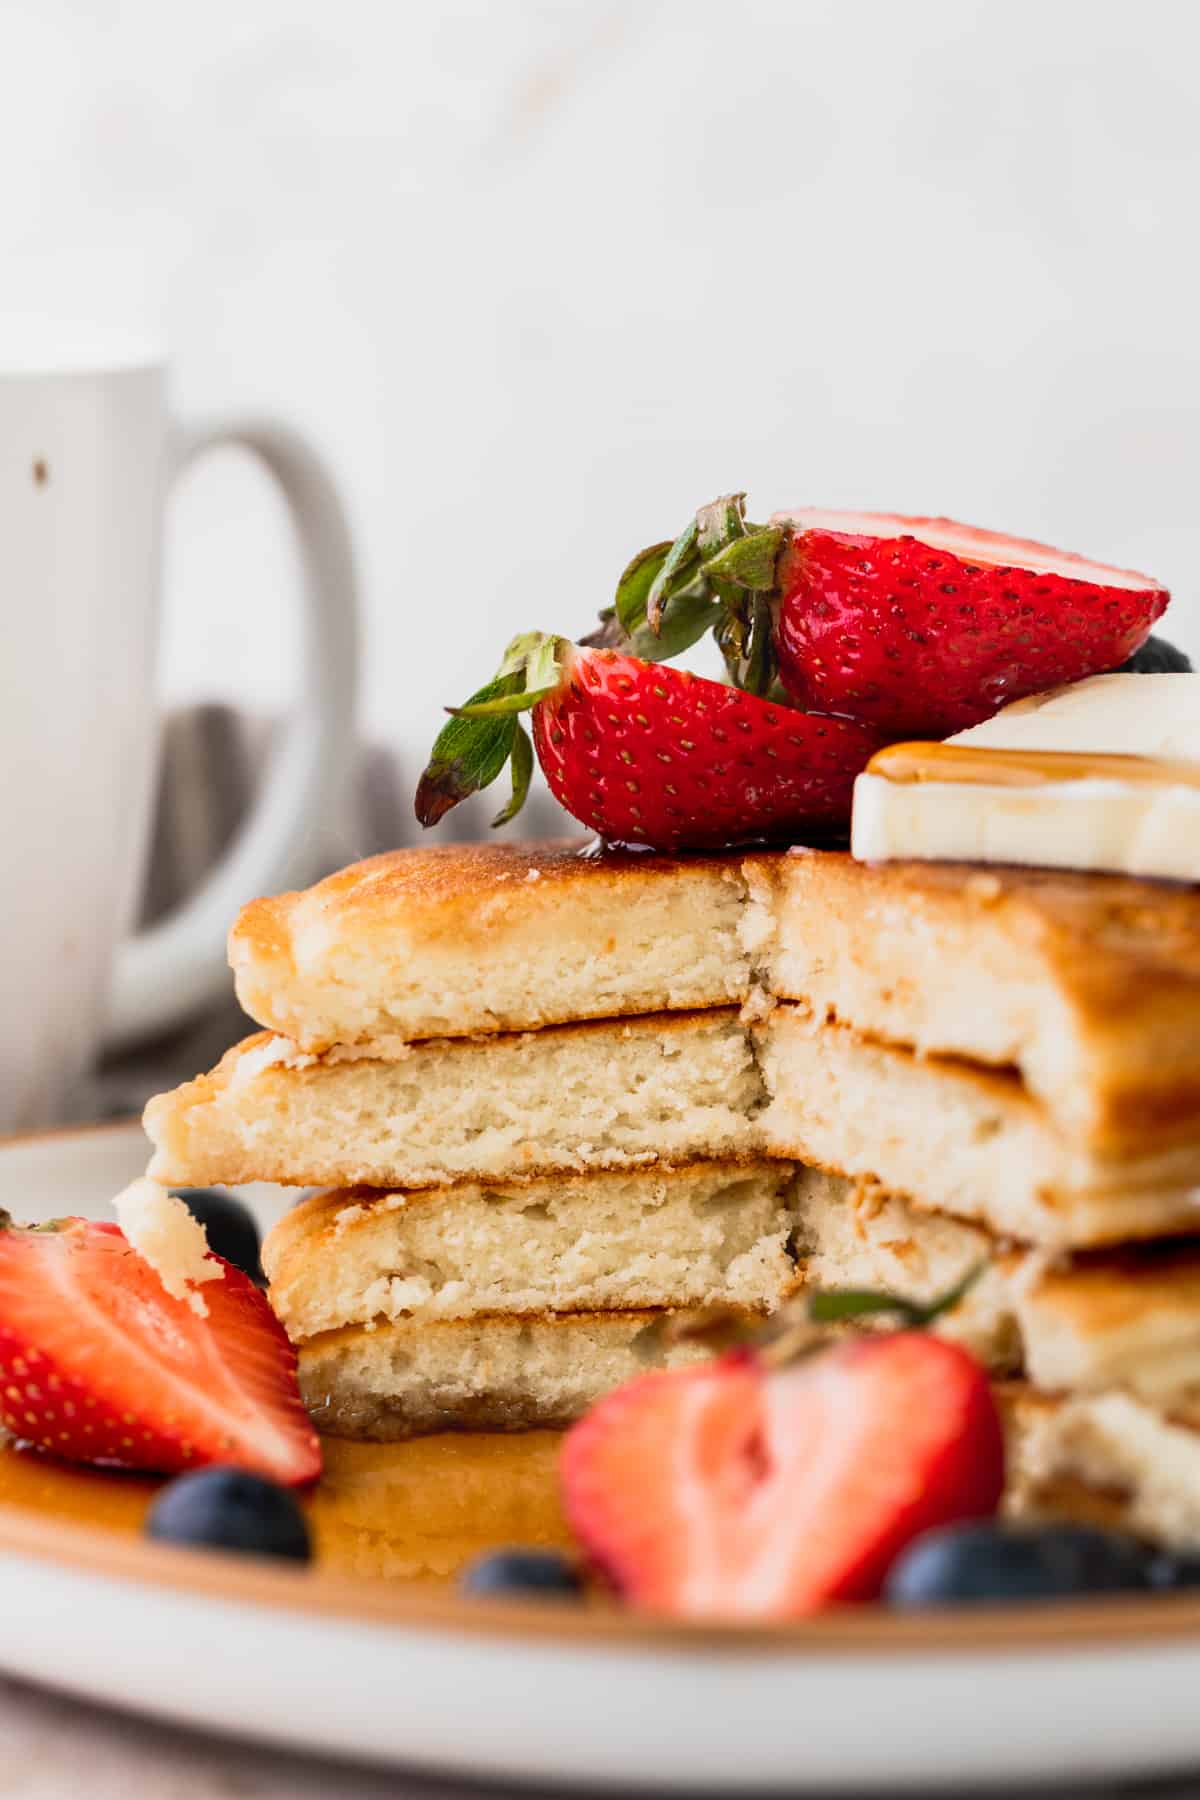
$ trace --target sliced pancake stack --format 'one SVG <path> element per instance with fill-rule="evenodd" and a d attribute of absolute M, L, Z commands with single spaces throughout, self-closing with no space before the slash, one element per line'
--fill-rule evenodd
<path fill-rule="evenodd" d="M 767 974 L 774 992 L 805 1004 L 776 1009 L 760 1057 L 772 1101 L 762 1124 L 772 1147 L 872 1181 L 818 1238 L 807 1272 L 816 1283 L 862 1282 L 931 1297 L 973 1259 L 986 1259 L 986 1273 L 944 1329 L 966 1337 L 1000 1378 L 1013 1431 L 1012 1484 L 1017 1505 L 1109 1520 L 1173 1542 L 1200 1543 L 1200 891 L 1107 875 L 927 864 L 864 865 L 842 857 L 790 857 L 749 872 L 768 918 Z"/>
<path fill-rule="evenodd" d="M 230 941 L 242 1004 L 265 1027 L 207 1075 L 149 1106 L 155 1177 L 177 1185 L 269 1180 L 322 1189 L 285 1217 L 264 1248 L 273 1302 L 299 1349 L 305 1397 L 325 1430 L 381 1438 L 446 1427 L 563 1423 L 630 1374 L 704 1354 L 667 1328 L 677 1310 L 715 1303 L 765 1313 L 803 1286 L 881 1286 L 925 1300 L 983 1261 L 986 1272 L 942 1328 L 965 1337 L 1001 1379 L 1014 1429 L 1015 1497 L 1024 1503 L 1115 1517 L 1171 1541 L 1200 1541 L 1200 1247 L 1200 922 L 1197 892 L 1110 877 L 914 865 L 869 866 L 815 851 L 676 859 L 502 846 L 395 853 L 243 912 Z"/>
<path fill-rule="evenodd" d="M 241 1000 L 268 1031 L 231 1052 L 215 1072 L 149 1107 L 157 1178 L 182 1183 L 268 1180 L 323 1188 L 283 1220 L 264 1249 L 274 1306 L 300 1350 L 302 1386 L 315 1417 L 328 1430 L 382 1438 L 450 1426 L 566 1424 L 612 1386 L 647 1368 L 699 1356 L 696 1346 L 669 1342 L 663 1319 L 674 1310 L 718 1303 L 763 1313 L 797 1285 L 791 1168 L 765 1154 L 757 1124 L 764 1098 L 752 1044 L 737 1011 L 749 989 L 749 958 L 741 940 L 746 891 L 739 860 L 580 855 L 578 847 L 496 848 L 403 852 L 344 871 L 308 893 L 260 902 L 244 911 L 230 942 Z"/>

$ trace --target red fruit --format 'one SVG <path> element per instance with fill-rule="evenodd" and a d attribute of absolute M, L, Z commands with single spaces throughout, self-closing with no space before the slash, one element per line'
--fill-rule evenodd
<path fill-rule="evenodd" d="M 606 838 L 664 849 L 720 847 L 765 838 L 781 839 L 844 830 L 850 814 L 853 781 L 882 741 L 873 729 L 850 720 L 800 712 L 727 685 L 610 649 L 575 646 L 560 638 L 538 635 L 515 641 L 497 679 L 473 698 L 441 733 L 418 790 L 415 809 L 422 824 L 432 824 L 468 793 L 490 782 L 512 757 L 514 798 L 497 823 L 513 816 L 524 797 L 533 760 L 516 713 L 530 708 L 537 754 L 554 795 L 576 818 Z"/>
<path fill-rule="evenodd" d="M 596 1563 L 634 1604 L 646 1609 L 688 1618 L 784 1618 L 808 1615 L 831 1603 L 874 1599 L 899 1551 L 924 1530 L 993 1512 L 1004 1488 L 1004 1453 L 1000 1423 L 985 1372 L 962 1348 L 931 1334 L 912 1331 L 855 1340 L 771 1372 L 744 1350 L 699 1368 L 648 1375 L 607 1397 L 566 1436 L 560 1469 L 567 1519 Z"/>
<path fill-rule="evenodd" d="M 733 493 L 701 509 L 673 544 L 652 545 L 629 563 L 597 631 L 577 647 L 550 633 L 514 638 L 495 678 L 469 700 L 440 735 L 415 797 L 417 817 L 427 826 L 513 763 L 513 798 L 495 822 L 514 818 L 526 794 L 535 759 L 517 714 L 533 708 L 537 750 L 555 793 L 575 816 L 605 836 L 665 849 L 718 847 L 754 839 L 796 837 L 845 825 L 852 780 L 877 743 L 908 737 L 939 738 L 987 718 L 1011 700 L 1118 667 L 1144 642 L 1169 597 L 1148 577 L 1103 567 L 1054 549 L 939 520 L 817 512 L 781 514 L 764 527 L 746 522 L 743 495 Z M 661 667 L 711 630 L 742 702 L 723 687 Z M 795 711 L 776 703 L 781 688 L 795 703 Z"/>
<path fill-rule="evenodd" d="M 777 564 L 778 602 L 776 645 L 780 679 L 798 704 L 867 719 L 889 736 L 940 738 L 985 719 L 1012 700 L 1115 668 L 1139 647 L 1168 603 L 1168 592 L 1146 576 L 1094 564 L 1040 544 L 1005 537 L 944 520 L 806 511 L 776 516 L 791 532 Z"/>
<path fill-rule="evenodd" d="M 111 1464 L 169 1474 L 215 1462 L 236 1465 L 290 1486 L 310 1481 L 321 1472 L 320 1446 L 298 1393 L 295 1352 L 264 1297 L 244 1274 L 223 1262 L 224 1278 L 203 1284 L 206 1318 L 166 1292 L 156 1271 L 129 1245 L 117 1225 L 69 1218 L 46 1228 L 18 1228 L 4 1218 L 0 1222 L 0 1421 L 10 1433 L 69 1461 Z"/>
<path fill-rule="evenodd" d="M 854 778 L 880 744 L 877 734 L 852 721 L 804 713 L 759 699 L 724 684 L 608 650 L 570 649 L 560 686 L 533 709 L 533 734 L 539 760 L 554 795 L 569 812 L 605 838 L 663 848 L 711 848 L 762 838 L 781 838 L 837 830 L 849 816 Z"/>

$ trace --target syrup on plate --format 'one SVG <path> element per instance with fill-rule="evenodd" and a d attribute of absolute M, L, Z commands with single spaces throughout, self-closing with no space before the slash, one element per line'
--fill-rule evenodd
<path fill-rule="evenodd" d="M 449 1581 L 467 1561 L 488 1550 L 514 1544 L 569 1548 L 572 1541 L 559 1507 L 556 1473 L 559 1433 L 540 1431 L 514 1435 L 448 1434 L 386 1445 L 324 1439 L 325 1472 L 306 1502 L 320 1568 L 328 1573 L 394 1581 Z M 143 1476 L 67 1465 L 37 1452 L 0 1442 L 0 1507 L 22 1509 L 49 1518 L 136 1534 L 160 1482 Z"/>

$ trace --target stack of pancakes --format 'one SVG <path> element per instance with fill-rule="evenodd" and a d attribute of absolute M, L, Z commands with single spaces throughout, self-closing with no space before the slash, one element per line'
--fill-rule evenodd
<path fill-rule="evenodd" d="M 1122 878 L 930 865 L 865 866 L 830 852 L 753 853 L 686 859 L 508 846 L 401 852 L 353 867 L 309 890 L 247 907 L 230 939 L 241 1001 L 266 1030 L 147 1112 L 158 1180 L 191 1185 L 267 1180 L 322 1189 L 286 1216 L 263 1249 L 274 1304 L 298 1348 L 305 1397 L 323 1430 L 384 1439 L 432 1429 L 565 1423 L 623 1378 L 706 1354 L 668 1327 L 678 1310 L 714 1304 L 767 1313 L 801 1287 L 881 1286 L 926 1301 L 982 1261 L 985 1273 L 940 1328 L 965 1338 L 998 1376 L 1013 1428 L 1014 1499 L 1117 1520 L 1171 1541 L 1200 1541 L 1200 1236 L 1200 979 L 1200 894 Z"/>

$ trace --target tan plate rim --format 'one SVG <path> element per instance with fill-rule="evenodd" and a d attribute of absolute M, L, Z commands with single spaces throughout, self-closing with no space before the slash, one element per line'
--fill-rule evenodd
<path fill-rule="evenodd" d="M 136 1113 L 98 1121 L 86 1121 L 67 1125 L 46 1127 L 13 1133 L 0 1133 L 0 1152 L 58 1140 L 141 1129 L 141 1116 Z"/>
<path fill-rule="evenodd" d="M 773 1624 L 687 1624 L 634 1613 L 603 1602 L 583 1607 L 471 1599 L 432 1585 L 388 1585 L 252 1560 L 235 1555 L 192 1551 L 130 1538 L 111 1529 L 49 1523 L 15 1508 L 0 1507 L 0 1555 L 40 1559 L 89 1575 L 177 1591 L 206 1600 L 302 1613 L 370 1625 L 501 1638 L 526 1643 L 565 1643 L 612 1650 L 820 1655 L 1011 1651 L 1116 1650 L 1138 1643 L 1200 1640 L 1200 1594 L 1100 1597 L 1042 1608 L 1028 1606 L 936 1615 L 891 1615 L 878 1608 L 842 1609 L 811 1620 Z"/>
<path fill-rule="evenodd" d="M 566 1643 L 611 1650 L 819 1655 L 933 1653 L 949 1651 L 1116 1650 L 1138 1643 L 1200 1640 L 1200 1594 L 1099 1597 L 1047 1607 L 1018 1607 L 913 1616 L 891 1615 L 879 1608 L 841 1609 L 812 1620 L 752 1625 L 686 1624 L 639 1614 L 605 1603 L 582 1607 L 471 1599 L 435 1585 L 382 1584 L 224 1554 L 188 1551 L 131 1537 L 110 1529 L 39 1520 L 21 1508 L 0 1506 L 0 1554 L 50 1562 L 85 1575 L 172 1590 L 211 1601 L 254 1606 L 408 1630 L 427 1630 L 529 1643 Z M 42 1141 L 131 1129 L 141 1121 L 129 1118 L 0 1136 L 0 1151 Z"/>

